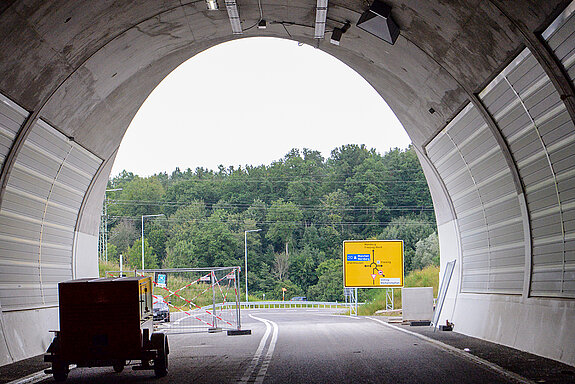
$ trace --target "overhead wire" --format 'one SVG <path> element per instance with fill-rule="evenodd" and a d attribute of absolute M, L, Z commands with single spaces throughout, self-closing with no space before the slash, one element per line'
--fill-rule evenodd
<path fill-rule="evenodd" d="M 304 221 L 268 220 L 257 221 L 257 223 L 261 225 L 284 224 L 289 225 L 291 224 L 309 226 L 313 225 L 322 226 L 358 226 L 362 225 L 367 226 L 386 226 L 391 224 L 406 225 L 416 225 L 433 226 L 437 225 L 433 222 L 408 221 L 400 222 L 396 221 L 360 222 L 343 221 L 337 222 L 322 222 Z M 208 222 L 208 218 L 202 218 L 202 220 L 194 219 L 166 218 L 161 217 L 157 218 L 153 218 L 152 221 L 163 221 L 173 223 L 187 223 Z M 110 216 L 109 218 L 113 220 L 122 220 L 138 222 L 140 221 L 140 217 L 125 216 Z M 219 223 L 238 223 L 242 220 L 223 220 Z"/>
<path fill-rule="evenodd" d="M 419 205 L 391 206 L 368 205 L 350 206 L 316 205 L 306 205 L 290 204 L 290 207 L 295 207 L 303 210 L 316 211 L 342 211 L 340 210 L 351 211 L 380 210 L 412 210 L 416 211 L 425 210 L 433 211 L 433 206 Z M 218 209 L 234 208 L 248 208 L 253 206 L 253 203 L 227 203 L 185 202 L 172 202 L 152 201 L 130 200 L 118 200 L 108 199 L 107 204 L 130 205 L 165 206 L 179 207 L 192 206 L 205 206 Z M 273 206 L 268 206 L 267 209 L 273 209 Z"/>

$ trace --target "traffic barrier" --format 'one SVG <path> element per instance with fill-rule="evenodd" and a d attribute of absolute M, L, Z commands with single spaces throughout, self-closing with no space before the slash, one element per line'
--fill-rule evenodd
<path fill-rule="evenodd" d="M 215 267 L 211 268 L 193 268 L 153 269 L 126 271 L 108 271 L 107 276 L 114 277 L 130 275 L 145 276 L 150 276 L 153 282 L 154 312 L 154 327 L 158 330 L 168 333 L 209 332 L 228 330 L 241 330 L 240 304 L 237 283 L 237 278 L 239 274 L 239 267 Z"/>

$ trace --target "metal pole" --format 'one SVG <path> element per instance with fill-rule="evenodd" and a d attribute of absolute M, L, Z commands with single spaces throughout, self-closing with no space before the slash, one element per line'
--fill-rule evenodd
<path fill-rule="evenodd" d="M 354 288 L 355 290 L 355 316 L 359 315 L 358 314 L 358 288 Z"/>
<path fill-rule="evenodd" d="M 142 270 L 144 270 L 144 215 L 142 215 L 141 222 L 141 242 L 142 260 Z"/>
<path fill-rule="evenodd" d="M 248 231 L 245 231 L 244 233 L 245 253 L 245 267 L 244 271 L 245 275 L 245 296 L 246 302 L 249 302 L 248 293 L 248 276 L 247 271 L 248 273 L 247 260 L 247 235 Z"/>
<path fill-rule="evenodd" d="M 215 289 L 216 279 L 215 273 L 212 269 L 211 273 L 212 293 L 212 300 L 213 298 L 212 305 L 213 303 L 212 310 L 212 319 L 213 329 L 217 328 L 216 307 L 216 293 Z"/>
<path fill-rule="evenodd" d="M 237 329 L 240 330 L 241 328 L 240 303 L 239 296 L 239 289 L 238 291 L 239 286 L 238 282 L 239 274 L 239 268 L 234 268 L 234 286 L 236 294 L 236 315 Z"/>

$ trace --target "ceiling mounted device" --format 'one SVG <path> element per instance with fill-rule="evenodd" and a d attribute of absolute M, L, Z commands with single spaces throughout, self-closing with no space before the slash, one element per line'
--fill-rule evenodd
<path fill-rule="evenodd" d="M 207 9 L 210 10 L 218 10 L 219 8 L 218 4 L 216 0 L 206 0 Z"/>
<path fill-rule="evenodd" d="M 267 23 L 265 19 L 263 17 L 263 11 L 261 3 L 261 0 L 258 0 L 258 7 L 260 15 L 259 22 L 258 20 L 257 27 L 258 29 L 262 29 L 262 30 L 267 28 Z"/>
<path fill-rule="evenodd" d="M 229 1 L 225 0 L 225 4 L 232 29 L 232 33 L 236 35 L 243 34 L 242 28 L 237 5 L 235 1 Z"/>
<path fill-rule="evenodd" d="M 393 45 L 400 34 L 400 30 L 399 28 L 392 18 L 391 13 L 391 7 L 378 0 L 375 0 L 368 10 L 362 14 L 356 25 L 361 29 Z"/>
<path fill-rule="evenodd" d="M 327 15 L 328 4 L 328 0 L 317 0 L 316 11 L 315 29 L 314 36 L 315 39 L 324 39 L 325 30 Z"/>
<path fill-rule="evenodd" d="M 331 43 L 338 46 L 340 45 L 340 41 L 342 37 L 343 34 L 350 28 L 351 24 L 347 21 L 344 26 L 340 28 L 334 28 L 330 39 L 330 43 Z"/>

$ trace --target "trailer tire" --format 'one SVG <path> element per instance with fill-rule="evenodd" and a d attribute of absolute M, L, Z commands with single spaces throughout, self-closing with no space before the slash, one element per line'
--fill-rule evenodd
<path fill-rule="evenodd" d="M 66 362 L 59 360 L 58 356 L 60 353 L 60 343 L 59 336 L 55 336 L 47 351 L 47 352 L 51 354 L 52 359 L 52 373 L 53 377 L 56 382 L 62 382 L 66 380 L 68 376 L 69 370 L 69 366 Z"/>
<path fill-rule="evenodd" d="M 156 377 L 161 377 L 166 376 L 168 369 L 168 352 L 169 354 L 168 340 L 166 335 L 162 333 L 153 333 L 151 336 L 151 340 L 152 348 L 157 350 L 157 355 L 154 361 L 154 372 Z"/>
<path fill-rule="evenodd" d="M 125 365 L 125 361 L 119 361 L 115 363 L 114 362 L 113 368 L 116 373 L 121 373 L 123 370 Z"/>
<path fill-rule="evenodd" d="M 54 361 L 52 364 L 52 371 L 53 377 L 56 382 L 62 382 L 66 380 L 68 376 L 69 371 L 69 367 L 66 363 L 59 361 Z"/>

